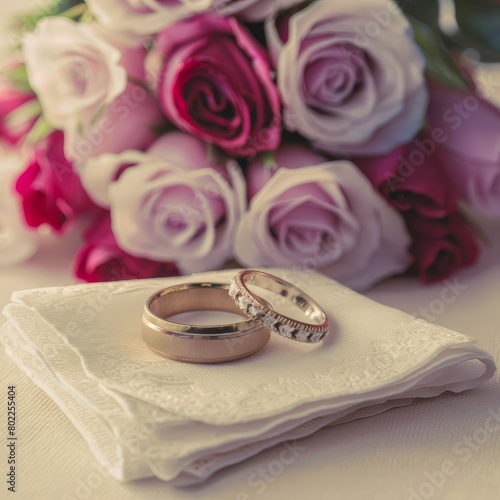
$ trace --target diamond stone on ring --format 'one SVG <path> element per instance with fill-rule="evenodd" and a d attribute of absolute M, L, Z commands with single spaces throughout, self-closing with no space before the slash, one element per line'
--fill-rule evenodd
<path fill-rule="evenodd" d="M 306 343 L 318 343 L 328 334 L 328 322 L 327 315 L 316 302 L 301 290 L 293 285 L 273 275 L 260 271 L 245 270 L 240 272 L 234 277 L 229 290 L 229 294 L 240 309 L 252 319 L 276 333 L 288 339 Z M 252 292 L 247 286 L 251 284 L 256 287 L 268 290 L 297 307 L 304 316 L 304 321 L 296 320 L 279 313 L 268 301 Z"/>

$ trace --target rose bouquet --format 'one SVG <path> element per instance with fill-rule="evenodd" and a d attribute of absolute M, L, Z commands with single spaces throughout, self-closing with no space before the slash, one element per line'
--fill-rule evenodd
<path fill-rule="evenodd" d="M 25 225 L 11 224 L 12 235 L 46 226 L 61 236 L 71 228 L 84 229 L 82 248 L 75 257 L 75 273 L 80 280 L 99 281 L 162 276 L 213 270 L 234 262 L 247 267 L 270 265 L 317 269 L 355 288 L 365 288 L 390 275 L 413 271 L 425 282 L 440 280 L 475 262 L 479 252 L 477 238 L 461 211 L 460 200 L 489 215 L 500 215 L 500 164 L 497 145 L 500 111 L 491 100 L 496 85 L 478 79 L 479 53 L 494 59 L 500 49 L 494 31 L 482 30 L 482 20 L 500 15 L 500 7 L 492 1 L 443 3 L 433 0 L 397 4 L 391 0 L 157 0 L 62 0 L 17 22 L 19 36 L 12 37 L 14 52 L 0 84 L 0 136 L 23 157 L 23 166 L 9 185 Z"/>

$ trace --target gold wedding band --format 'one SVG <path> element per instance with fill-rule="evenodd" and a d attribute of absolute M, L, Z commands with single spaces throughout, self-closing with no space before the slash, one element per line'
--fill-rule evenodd
<path fill-rule="evenodd" d="M 252 319 L 282 336 L 289 339 L 305 343 L 318 343 L 328 334 L 328 319 L 326 314 L 320 306 L 310 297 L 301 290 L 285 280 L 261 271 L 245 270 L 239 272 L 234 278 L 231 284 L 229 293 L 237 306 Z M 279 298 L 284 300 L 298 309 L 304 317 L 304 321 L 299 321 L 278 312 L 270 302 L 249 289 L 248 284 L 271 292 Z"/>
<path fill-rule="evenodd" d="M 167 320 L 173 316 L 184 312 L 201 311 L 222 311 L 242 315 L 241 311 L 234 303 L 228 293 L 229 285 L 213 283 L 191 283 L 167 288 L 153 294 L 146 302 L 142 320 L 142 336 L 145 342 L 152 351 L 171 360 L 192 363 L 220 363 L 238 360 L 254 354 L 267 344 L 271 335 L 269 329 L 247 317 L 240 322 L 230 324 L 199 326 L 178 323 Z"/>

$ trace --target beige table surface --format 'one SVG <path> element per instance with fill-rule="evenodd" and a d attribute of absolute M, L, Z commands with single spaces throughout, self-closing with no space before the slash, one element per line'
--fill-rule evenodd
<path fill-rule="evenodd" d="M 418 401 L 408 407 L 393 410 L 379 416 L 323 430 L 300 443 L 304 449 L 293 463 L 279 469 L 273 468 L 281 450 L 279 446 L 219 473 L 201 487 L 177 490 L 157 480 L 147 480 L 124 485 L 104 475 L 94 460 L 86 443 L 69 421 L 48 397 L 20 372 L 0 348 L 0 407 L 5 409 L 7 387 L 13 383 L 17 389 L 18 421 L 18 499 L 189 499 L 198 498 L 218 500 L 273 499 L 412 499 L 419 498 L 492 500 L 500 498 L 500 430 L 485 433 L 482 429 L 492 410 L 500 415 L 500 382 L 499 377 L 478 389 L 461 395 L 446 395 L 432 400 Z M 495 240 L 476 267 L 460 274 L 455 282 L 466 289 L 450 304 L 441 303 L 441 295 L 448 285 L 424 287 L 407 278 L 390 280 L 368 293 L 372 298 L 412 313 L 423 307 L 438 314 L 434 322 L 477 338 L 479 346 L 492 353 L 500 366 L 500 221 L 481 224 Z M 0 307 L 7 303 L 14 289 L 71 284 L 73 280 L 68 271 L 73 244 L 44 247 L 40 254 L 25 265 L 0 270 Z M 7 450 L 0 453 L 0 475 L 5 478 Z M 0 412 L 0 437 L 6 427 L 5 410 Z M 0 485 L 0 498 L 9 498 L 5 485 Z M 442 472 L 451 466 L 453 474 L 446 475 Z M 277 477 L 270 475 L 271 470 L 281 472 Z M 414 497 L 412 491 L 424 493 Z"/>
<path fill-rule="evenodd" d="M 478 389 L 461 395 L 446 395 L 433 400 L 417 401 L 408 407 L 393 410 L 379 416 L 323 430 L 299 443 L 304 447 L 294 463 L 275 468 L 281 450 L 279 446 L 219 473 L 202 486 L 189 489 L 174 489 L 158 480 L 147 480 L 126 484 L 122 484 L 105 475 L 96 463 L 86 443 L 69 421 L 48 397 L 20 372 L 0 347 L 0 438 L 6 433 L 7 386 L 16 385 L 18 417 L 18 492 L 14 495 L 7 491 L 6 477 L 8 448 L 0 447 L 0 498 L 63 500 L 78 499 L 191 499 L 198 498 L 218 500 L 275 499 L 438 499 L 464 499 L 495 500 L 500 498 L 500 429 L 486 432 L 483 426 L 493 411 L 500 415 L 500 377 Z M 440 297 L 451 297 L 448 283 L 423 288 L 414 279 L 404 278 L 390 280 L 371 291 L 368 295 L 381 302 L 412 313 L 427 309 L 436 323 L 477 338 L 479 346 L 493 354 L 500 366 L 500 221 L 481 220 L 481 224 L 491 241 L 478 266 L 460 273 L 456 281 L 463 289 L 453 302 L 445 304 Z M 0 270 L 0 307 L 6 305 L 13 290 L 75 283 L 69 271 L 73 243 L 46 246 L 27 264 Z M 0 20 L 10 10 L 39 2 L 31 0 L 0 4 Z M 279 471 L 276 477 L 269 471 Z"/>

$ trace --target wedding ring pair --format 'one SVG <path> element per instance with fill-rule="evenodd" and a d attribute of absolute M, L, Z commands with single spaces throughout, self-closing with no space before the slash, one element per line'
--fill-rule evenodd
<path fill-rule="evenodd" d="M 192 363 L 220 363 L 238 360 L 254 354 L 268 343 L 272 331 L 288 339 L 305 343 L 320 343 L 328 332 L 328 322 L 327 315 L 315 301 L 301 290 L 290 283 L 270 274 L 261 271 L 243 270 L 236 275 L 230 285 L 217 283 L 192 283 L 174 286 L 161 290 L 150 297 L 146 303 L 142 320 L 142 336 L 145 342 L 152 351 L 171 360 Z M 234 313 L 244 317 L 240 322 L 221 325 L 193 325 L 178 323 L 168 319 L 179 314 L 194 311 L 218 311 Z M 290 315 L 277 311 L 281 301 L 292 308 L 294 313 Z M 272 303 L 254 289 L 263 290 L 274 298 Z"/>

